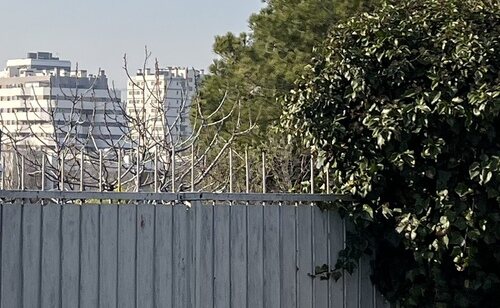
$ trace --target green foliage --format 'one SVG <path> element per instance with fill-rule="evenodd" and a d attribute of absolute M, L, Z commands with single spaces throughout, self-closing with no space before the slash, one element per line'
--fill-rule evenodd
<path fill-rule="evenodd" d="M 500 7 L 499 1 L 477 0 L 406 0 L 396 5 L 386 5 L 379 11 L 356 18 L 334 28 L 325 45 L 308 72 L 286 100 L 283 118 L 285 128 L 292 133 L 289 138 L 298 138 L 315 151 L 333 171 L 334 192 L 353 194 L 359 202 L 354 206 L 341 208 L 343 212 L 354 219 L 358 233 L 368 239 L 376 257 L 374 279 L 381 291 L 391 300 L 398 300 L 406 307 L 491 307 L 499 304 L 500 276 Z"/>
<path fill-rule="evenodd" d="M 250 132 L 235 139 L 233 148 L 242 153 L 247 146 L 253 148 L 257 154 L 252 160 L 259 160 L 261 148 L 267 152 L 275 151 L 276 147 L 275 140 L 282 139 L 281 135 L 276 135 L 273 127 L 277 125 L 281 112 L 281 106 L 277 98 L 284 96 L 293 88 L 294 81 L 300 77 L 313 54 L 313 48 L 324 40 L 330 28 L 344 18 L 362 11 L 370 10 L 373 4 L 380 0 L 285 0 L 270 0 L 260 12 L 251 16 L 249 22 L 250 32 L 238 34 L 229 33 L 216 37 L 213 49 L 218 56 L 210 68 L 210 75 L 206 77 L 201 86 L 199 95 L 200 105 L 205 115 L 211 114 L 218 109 L 217 115 L 210 120 L 214 122 L 232 114 L 223 124 L 202 130 L 200 140 L 208 145 L 214 134 L 219 133 L 226 141 L 236 132 L 245 130 L 250 127 L 254 127 Z M 221 101 L 225 102 L 222 108 L 217 109 Z M 225 167 L 222 163 L 216 167 Z M 291 156 L 299 157 L 294 152 Z M 197 121 L 193 115 L 193 122 Z M 225 170 L 219 170 L 221 174 Z"/>

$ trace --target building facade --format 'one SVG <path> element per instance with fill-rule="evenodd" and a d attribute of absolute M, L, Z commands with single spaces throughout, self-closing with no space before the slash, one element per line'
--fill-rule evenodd
<path fill-rule="evenodd" d="M 104 71 L 100 71 L 97 75 L 88 74 L 85 70 L 71 71 L 71 61 L 61 60 L 50 53 L 42 52 L 28 54 L 27 58 L 8 60 L 6 69 L 0 73 L 0 127 L 2 134 L 2 144 L 7 145 L 15 143 L 16 147 L 73 147 L 95 150 L 110 148 L 124 142 L 124 137 L 126 130 L 124 106 L 118 97 L 114 97 L 108 89 L 108 81 Z"/>
<path fill-rule="evenodd" d="M 130 78 L 127 85 L 127 98 L 126 107 L 132 139 L 136 142 L 159 141 L 167 140 L 173 142 L 187 138 L 192 134 L 192 127 L 189 118 L 193 98 L 200 82 L 204 75 L 203 70 L 199 70 L 176 67 L 168 67 L 154 71 L 150 69 L 139 69 L 136 75 Z"/>

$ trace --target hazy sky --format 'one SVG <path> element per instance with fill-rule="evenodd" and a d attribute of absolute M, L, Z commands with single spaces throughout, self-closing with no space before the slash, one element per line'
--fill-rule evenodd
<path fill-rule="evenodd" d="M 176 65 L 207 69 L 214 57 L 212 50 L 214 36 L 230 31 L 239 32 L 248 30 L 248 17 L 263 6 L 261 0 L 47 0 L 26 0 L 20 1 L 0 0 L 0 10 L 2 14 L 2 29 L 0 33 L 0 66 L 3 70 L 7 59 L 25 57 L 28 51 L 47 51 L 56 53 L 61 59 L 72 60 L 73 69 L 77 61 L 80 68 L 96 72 L 98 68 L 105 69 L 109 78 L 116 81 L 116 88 L 125 88 L 125 79 L 123 69 L 123 54 L 127 54 L 132 72 L 142 65 L 145 45 L 163 66 Z"/>

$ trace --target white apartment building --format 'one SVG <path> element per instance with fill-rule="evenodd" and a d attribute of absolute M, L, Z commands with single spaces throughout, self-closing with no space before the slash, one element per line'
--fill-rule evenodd
<path fill-rule="evenodd" d="M 29 53 L 27 58 L 8 60 L 5 70 L 0 73 L 0 128 L 2 132 L 2 144 L 7 145 L 13 142 L 18 146 L 45 147 L 66 146 L 84 147 L 88 150 L 105 149 L 123 143 L 126 127 L 124 113 L 124 107 L 118 98 L 112 97 L 108 88 L 108 80 L 103 70 L 97 75 L 88 74 L 85 70 L 71 71 L 71 61 L 61 60 L 50 53 L 45 52 Z"/>
<path fill-rule="evenodd" d="M 129 79 L 127 86 L 127 103 L 126 108 L 129 118 L 129 122 L 132 139 L 141 142 L 141 139 L 159 141 L 165 139 L 175 141 L 189 137 L 192 132 L 192 127 L 189 119 L 192 100 L 197 90 L 199 83 L 204 75 L 203 70 L 199 70 L 176 67 L 168 67 L 153 71 L 150 69 L 139 69 L 136 75 Z"/>

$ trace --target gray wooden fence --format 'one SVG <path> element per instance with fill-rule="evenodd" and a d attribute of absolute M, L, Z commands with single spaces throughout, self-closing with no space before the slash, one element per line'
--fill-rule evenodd
<path fill-rule="evenodd" d="M 322 280 L 314 275 L 316 266 L 335 264 L 339 250 L 343 248 L 345 237 L 345 223 L 335 212 L 323 212 L 315 206 L 288 204 L 236 204 L 195 201 L 189 207 L 182 203 L 171 205 L 136 204 L 116 205 L 103 204 L 99 205 L 40 205 L 39 201 L 32 203 L 18 199 L 13 204 L 4 202 L 1 206 L 1 252 L 0 307 L 250 307 L 389 307 L 370 284 L 369 260 L 361 260 L 358 271 L 339 280 Z"/>

